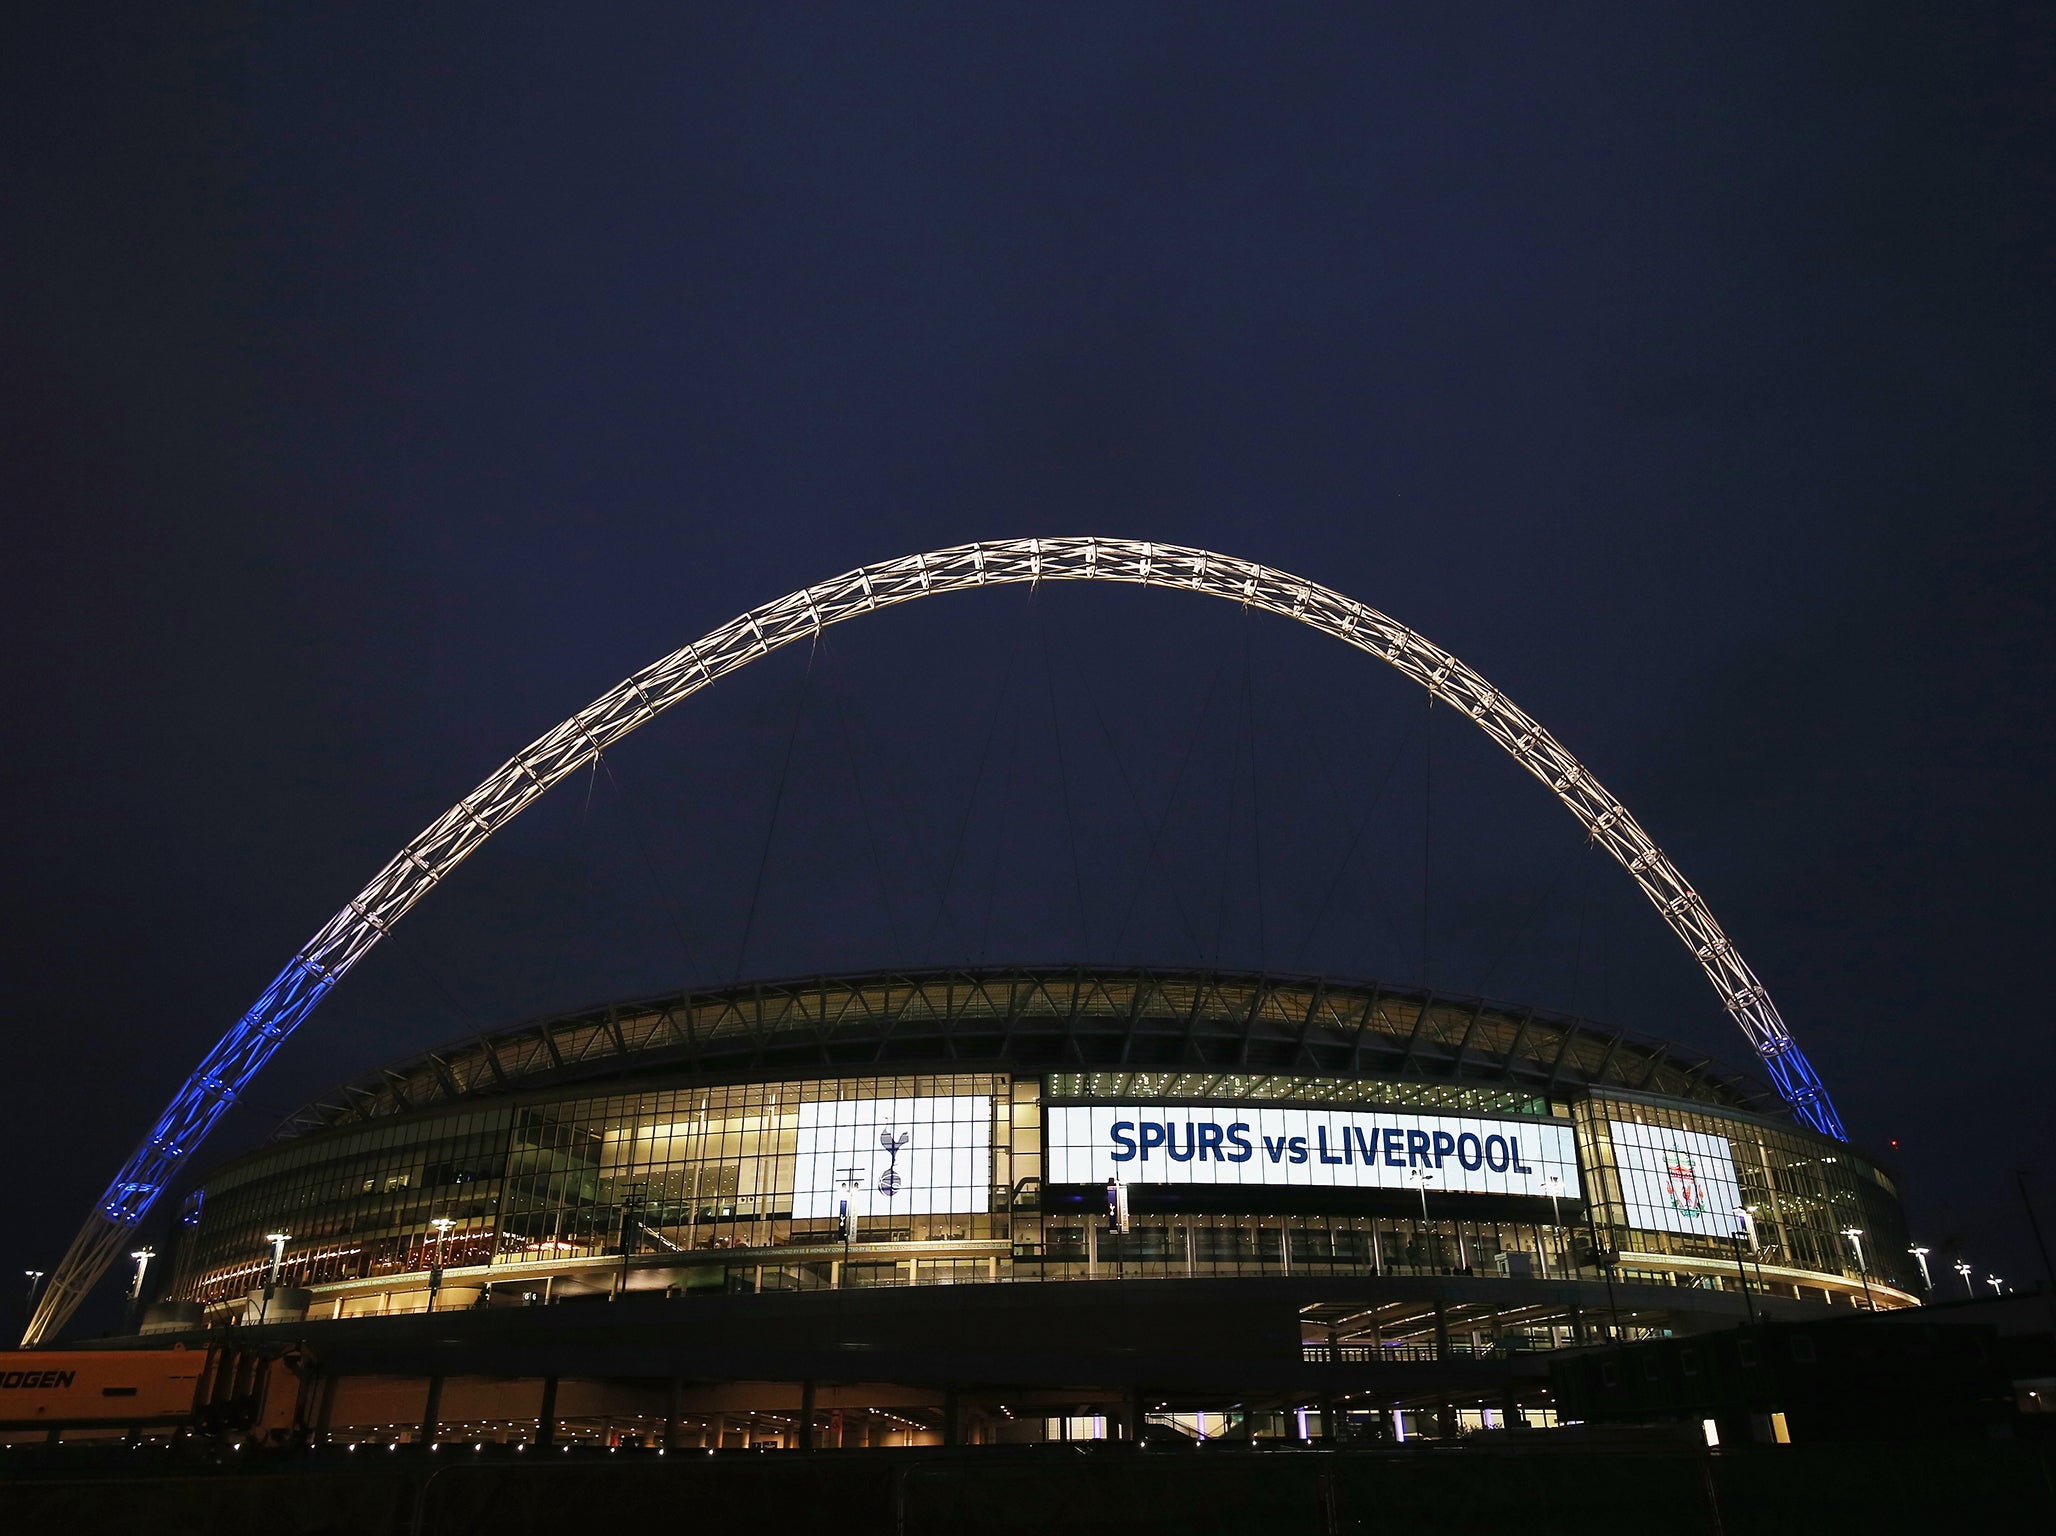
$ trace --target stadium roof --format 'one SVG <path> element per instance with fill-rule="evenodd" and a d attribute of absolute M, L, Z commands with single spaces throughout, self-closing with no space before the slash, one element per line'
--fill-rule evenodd
<path fill-rule="evenodd" d="M 1567 1095 L 1597 1086 L 1770 1114 L 1781 1108 L 1767 1088 L 1699 1054 L 1568 1016 L 1370 981 L 1162 969 L 1003 967 L 882 972 L 748 983 L 605 1005 L 458 1040 L 345 1083 L 286 1119 L 278 1135 L 291 1136 L 474 1099 L 579 1085 L 631 1087 L 649 1078 L 842 1075 L 937 1070 L 1050 1072 L 1115 1069 L 1397 1079 Z"/>

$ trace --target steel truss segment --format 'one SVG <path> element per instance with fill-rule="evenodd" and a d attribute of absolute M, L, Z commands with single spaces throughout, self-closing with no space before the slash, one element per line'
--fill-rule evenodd
<path fill-rule="evenodd" d="M 1388 664 L 1457 709 L 1559 799 L 1600 847 L 1622 865 L 1701 966 L 1795 1115 L 1815 1130 L 1846 1140 L 1826 1090 L 1788 1033 L 1769 997 L 1699 897 L 1633 818 L 1558 741 L 1474 670 L 1400 622 L 1330 588 L 1232 556 L 1171 544 L 1083 537 L 987 541 L 864 566 L 750 610 L 629 677 L 523 749 L 419 834 L 316 934 L 206 1057 L 108 1188 L 47 1285 L 23 1341 L 33 1345 L 63 1325 L 161 1192 L 176 1166 L 196 1148 L 241 1089 L 323 997 L 423 895 L 532 801 L 649 720 L 749 662 L 842 620 L 938 593 L 1044 580 L 1096 580 L 1195 592 L 1256 608 L 1313 628 Z"/>

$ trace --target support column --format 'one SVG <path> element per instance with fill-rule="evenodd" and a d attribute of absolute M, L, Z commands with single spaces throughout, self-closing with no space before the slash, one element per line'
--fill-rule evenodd
<path fill-rule="evenodd" d="M 1146 1426 L 1146 1405 L 1143 1390 L 1138 1386 L 1130 1394 L 1127 1406 L 1128 1412 L 1126 1435 L 1130 1442 L 1138 1446 L 1143 1442 Z"/>
<path fill-rule="evenodd" d="M 944 1406 L 944 1445 L 955 1446 L 961 1443 L 961 1406 L 959 1390 L 955 1384 L 945 1387 Z"/>
<path fill-rule="evenodd" d="M 312 1444 L 319 1446 L 328 1444 L 330 1439 L 334 1404 L 338 1381 L 336 1376 L 324 1372 L 319 1390 L 317 1415 Z"/>
<path fill-rule="evenodd" d="M 556 1408 L 559 1380 L 555 1375 L 544 1378 L 534 1443 L 540 1449 L 547 1449 L 553 1445 L 556 1437 Z"/>
<path fill-rule="evenodd" d="M 1338 1329 L 1330 1328 L 1328 1332 L 1328 1357 L 1330 1383 L 1324 1383 L 1320 1403 L 1323 1436 L 1331 1446 L 1340 1443 L 1341 1437 L 1339 1409 L 1331 1385 L 1335 1369 L 1342 1364 L 1342 1346 Z M 1297 1404 L 1287 1410 L 1294 1416 L 1295 1438 L 1297 1429 Z"/>
<path fill-rule="evenodd" d="M 440 1408 L 444 1379 L 442 1375 L 438 1374 L 428 1378 L 427 1392 L 420 1429 L 420 1443 L 425 1446 L 434 1444 L 440 1423 Z"/>
<path fill-rule="evenodd" d="M 798 1449 L 803 1452 L 812 1452 L 815 1448 L 815 1432 L 816 1384 L 811 1378 L 802 1382 L 801 1401 L 798 1423 Z"/>
<path fill-rule="evenodd" d="M 1437 1361 L 1447 1361 L 1450 1357 L 1450 1337 L 1448 1323 L 1446 1298 L 1438 1289 L 1434 1305 L 1434 1336 Z"/>
<path fill-rule="evenodd" d="M 666 1388 L 665 1419 L 662 1442 L 662 1448 L 668 1452 L 677 1449 L 681 1392 L 681 1380 L 675 1376 L 667 1379 Z"/>

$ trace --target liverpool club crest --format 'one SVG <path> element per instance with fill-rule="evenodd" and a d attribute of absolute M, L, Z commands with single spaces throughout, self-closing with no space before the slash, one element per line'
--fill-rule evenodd
<path fill-rule="evenodd" d="M 1699 1218 L 1707 1214 L 1706 1197 L 1691 1157 L 1671 1147 L 1666 1168 L 1666 1192 L 1673 1209 L 1684 1215 Z"/>

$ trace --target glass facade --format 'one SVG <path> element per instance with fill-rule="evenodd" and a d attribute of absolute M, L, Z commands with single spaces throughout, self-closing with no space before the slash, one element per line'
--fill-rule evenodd
<path fill-rule="evenodd" d="M 306 1137 L 253 1154 L 213 1178 L 177 1257 L 173 1295 L 210 1304 L 236 1303 L 266 1276 L 272 1231 L 289 1233 L 280 1280 L 336 1295 L 333 1314 L 421 1305 L 433 1269 L 475 1305 L 536 1299 L 539 1285 L 767 1289 L 1199 1275 L 1502 1275 L 1512 1278 L 1597 1278 L 1604 1259 L 1619 1282 L 1736 1289 L 1735 1206 L 1755 1220 L 1754 1287 L 1809 1300 L 1850 1299 L 1869 1286 L 1912 1292 L 1896 1195 L 1886 1177 L 1843 1145 L 1739 1112 L 1594 1094 L 1555 1099 L 1516 1089 L 1278 1074 L 1102 1071 L 1019 1076 L 995 1072 L 831 1076 L 795 1081 L 669 1086 L 521 1099 L 391 1117 Z M 1210 1187 L 1185 1204 L 1140 1176 L 1128 1231 L 1108 1232 L 1102 1190 L 1046 1181 L 1051 1110 L 1157 1105 L 1169 1121 L 1213 1105 L 1217 1119 L 1365 1122 L 1385 1108 L 1449 1129 L 1444 1171 L 1399 1188 L 1286 1189 L 1289 1180 Z M 1576 1145 L 1556 1197 L 1464 1193 L 1457 1172 L 1467 1126 L 1531 1127 L 1507 1146 Z M 1426 1167 L 1431 1145 L 1425 1131 L 1414 1162 Z"/>
<path fill-rule="evenodd" d="M 305 1141 L 248 1158 L 209 1184 L 203 1218 L 181 1256 L 181 1294 L 209 1303 L 241 1295 L 264 1277 L 272 1230 L 291 1233 L 282 1280 L 301 1287 L 417 1272 L 623 1256 L 624 1231 L 630 1253 L 701 1253 L 836 1241 L 838 1200 L 857 1194 L 855 1229 L 867 1243 L 993 1236 L 991 1178 L 1005 1173 L 1010 1126 L 994 1137 L 994 1117 L 1007 1111 L 1006 1078 L 968 1074 L 719 1086 L 581 1097 L 416 1120 L 396 1120 Z M 896 1160 L 874 1143 L 875 1160 L 903 1169 L 899 1200 L 888 1197 L 847 1133 L 880 1122 L 900 1143 Z M 854 1168 L 869 1176 L 862 1191 L 838 1189 Z"/>
<path fill-rule="evenodd" d="M 1735 1252 L 1725 1224 L 1702 1236 L 1659 1214 L 1670 1207 L 1660 1187 L 1669 1147 L 1725 1149 L 1733 1184 L 1721 1183 L 1753 1221 L 1760 1262 L 1820 1274 L 1858 1285 L 1867 1277 L 1908 1294 L 1919 1294 L 1896 1190 L 1887 1175 L 1844 1145 L 1787 1126 L 1681 1106 L 1630 1102 L 1594 1097 L 1579 1105 L 1579 1156 L 1593 1187 L 1594 1214 L 1601 1230 L 1611 1235 L 1626 1265 L 1637 1255 L 1732 1261 Z"/>

